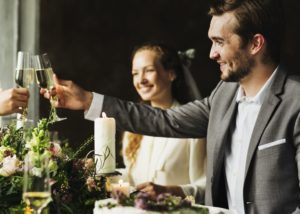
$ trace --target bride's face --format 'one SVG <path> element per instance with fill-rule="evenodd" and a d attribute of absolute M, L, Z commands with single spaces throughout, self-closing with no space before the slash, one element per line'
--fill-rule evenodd
<path fill-rule="evenodd" d="M 134 56 L 132 63 L 132 67 L 133 83 L 135 88 L 140 96 L 144 101 L 157 102 L 163 100 L 172 96 L 171 92 L 171 88 L 172 82 L 175 78 L 175 75 L 173 71 L 165 70 L 160 62 L 156 52 L 151 50 L 142 50 L 137 52 Z"/>

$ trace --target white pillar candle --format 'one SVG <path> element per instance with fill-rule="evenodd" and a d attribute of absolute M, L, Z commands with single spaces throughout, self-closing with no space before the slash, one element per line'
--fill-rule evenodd
<path fill-rule="evenodd" d="M 105 116 L 105 114 L 104 113 L 102 118 L 96 118 L 94 122 L 94 138 L 95 136 L 94 143 L 95 154 L 96 168 L 96 172 L 97 174 L 102 173 L 108 173 L 115 172 L 116 165 L 115 152 L 115 137 L 116 129 L 115 122 L 114 118 L 109 118 Z"/>

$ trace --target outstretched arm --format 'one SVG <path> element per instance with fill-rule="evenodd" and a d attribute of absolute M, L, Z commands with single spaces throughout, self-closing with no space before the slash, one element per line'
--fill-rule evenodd
<path fill-rule="evenodd" d="M 104 111 L 109 117 L 114 117 L 117 122 L 117 128 L 120 130 L 125 130 L 137 133 L 156 136 L 189 138 L 192 137 L 196 138 L 201 137 L 205 137 L 208 125 L 209 109 L 209 99 L 207 98 L 201 101 L 195 101 L 174 109 L 163 110 L 146 105 L 137 104 L 132 102 L 125 101 L 115 98 L 101 95 L 103 102 L 95 107 L 99 113 L 96 117 L 100 117 L 100 113 Z M 60 80 L 54 76 L 55 85 L 55 89 L 49 93 L 42 88 L 41 92 L 47 99 L 52 95 L 57 95 L 58 98 L 55 104 L 56 107 L 87 111 L 95 105 L 92 104 L 93 98 L 93 93 L 83 89 L 71 81 Z"/>

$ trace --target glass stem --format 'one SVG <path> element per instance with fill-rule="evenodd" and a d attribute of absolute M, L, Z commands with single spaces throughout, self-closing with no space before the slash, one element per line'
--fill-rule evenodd
<path fill-rule="evenodd" d="M 27 107 L 25 108 L 24 109 L 22 113 L 22 117 L 21 118 L 23 122 L 27 120 L 28 108 Z"/>
<path fill-rule="evenodd" d="M 51 109 L 50 112 L 50 122 L 55 122 L 57 119 L 57 114 L 56 109 L 54 105 L 55 99 L 52 95 L 50 98 Z"/>

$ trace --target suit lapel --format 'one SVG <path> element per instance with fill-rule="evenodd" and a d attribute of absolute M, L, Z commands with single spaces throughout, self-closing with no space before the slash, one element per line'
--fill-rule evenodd
<path fill-rule="evenodd" d="M 223 158 L 225 150 L 225 146 L 228 142 L 228 136 L 230 129 L 232 121 L 235 117 L 235 115 L 237 104 L 234 97 L 234 99 L 231 104 L 226 113 L 220 124 L 220 129 L 223 130 L 220 134 L 217 141 L 215 141 L 219 144 L 216 144 L 214 151 L 214 169 L 216 169 L 220 168 L 223 163 Z"/>
<path fill-rule="evenodd" d="M 228 144 L 228 135 L 230 132 L 230 128 L 232 123 L 235 118 L 237 105 L 236 98 L 236 92 L 238 87 L 237 85 L 234 89 L 235 93 L 233 91 L 233 96 L 231 100 L 231 103 L 219 125 L 219 130 L 222 130 L 217 138 L 216 143 L 214 150 L 213 161 L 213 175 L 214 179 L 213 190 L 213 197 L 214 199 L 218 198 L 216 194 L 219 194 L 219 186 L 222 166 L 224 165 L 224 159 L 226 144 Z"/>
<path fill-rule="evenodd" d="M 281 100 L 277 95 L 281 93 L 282 93 L 286 77 L 286 73 L 282 71 L 284 69 L 280 66 L 276 75 L 273 82 L 270 87 L 268 92 L 266 93 L 265 100 L 262 105 L 253 130 L 248 151 L 247 156 L 245 171 L 246 176 L 252 159 L 258 145 L 261 137 L 270 120 Z"/>

